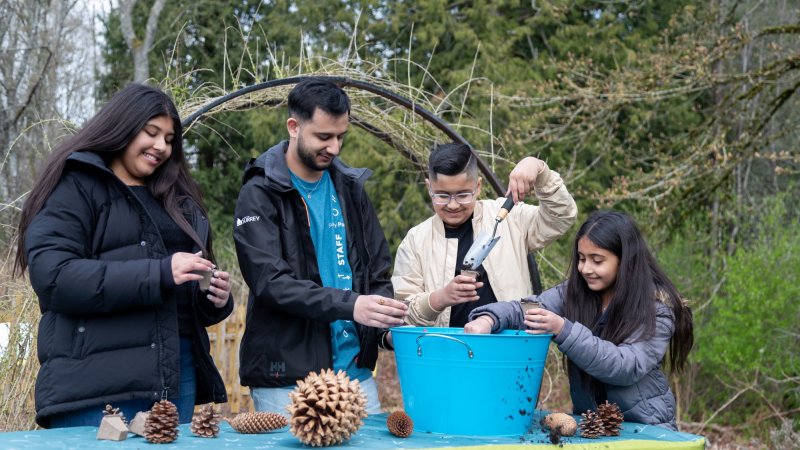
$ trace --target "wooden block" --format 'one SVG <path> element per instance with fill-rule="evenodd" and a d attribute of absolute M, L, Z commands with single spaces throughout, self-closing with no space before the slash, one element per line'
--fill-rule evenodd
<path fill-rule="evenodd" d="M 97 438 L 99 440 L 104 440 L 121 441 L 126 439 L 129 431 L 127 427 L 120 417 L 116 415 L 104 416 L 98 429 Z"/>
<path fill-rule="evenodd" d="M 149 412 L 139 411 L 129 425 L 129 431 L 140 436 L 144 437 L 145 431 L 145 425 Z"/>

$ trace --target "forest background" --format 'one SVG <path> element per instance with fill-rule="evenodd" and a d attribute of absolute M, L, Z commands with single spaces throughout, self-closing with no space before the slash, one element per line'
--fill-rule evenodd
<path fill-rule="evenodd" d="M 665 269 L 694 308 L 696 341 L 688 370 L 672 379 L 681 430 L 707 435 L 712 448 L 793 448 L 800 439 L 800 239 L 798 228 L 800 112 L 800 4 L 794 0 L 709 0 L 353 1 L 71 0 L 0 0 L 0 222 L 0 430 L 33 428 L 32 386 L 36 371 L 35 338 L 39 307 L 26 279 L 11 276 L 19 210 L 38 173 L 38 165 L 54 145 L 92 115 L 112 93 L 130 81 L 147 81 L 170 90 L 184 117 L 217 97 L 257 83 L 292 76 L 323 74 L 364 80 L 398 94 L 441 117 L 470 142 L 504 183 L 513 164 L 526 155 L 536 155 L 561 174 L 580 207 L 579 222 L 594 210 L 613 207 L 633 214 Z M 201 183 L 214 227 L 220 266 L 234 273 L 237 310 L 226 327 L 211 331 L 218 343 L 215 356 L 228 381 L 236 379 L 236 347 L 246 296 L 230 234 L 243 163 L 285 137 L 285 96 L 289 86 L 240 98 L 188 128 L 185 137 L 195 177 Z M 376 171 L 367 185 L 393 252 L 408 229 L 432 214 L 422 172 L 403 153 L 424 162 L 431 145 L 447 138 L 410 112 L 366 92 L 348 89 L 354 101 L 354 126 L 347 138 L 341 159 Z M 546 288 L 564 279 L 572 232 L 535 256 Z M 549 359 L 544 406 L 570 410 L 557 351 Z M 385 408 L 401 407 L 390 354 L 383 354 L 379 371 Z M 245 400 L 232 402 L 234 409 L 247 409 L 246 391 L 231 381 L 229 389 Z"/>

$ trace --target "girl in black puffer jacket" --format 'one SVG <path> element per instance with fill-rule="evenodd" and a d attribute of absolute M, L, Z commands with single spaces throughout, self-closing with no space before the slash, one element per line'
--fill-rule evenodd
<path fill-rule="evenodd" d="M 209 353 L 209 342 L 205 327 L 222 321 L 233 309 L 228 272 L 216 270 L 211 249 L 210 229 L 197 186 L 190 177 L 182 145 L 182 127 L 172 99 L 156 88 L 133 84 L 118 92 L 78 133 L 61 143 L 46 160 L 39 178 L 25 204 L 19 226 L 20 245 L 14 270 L 21 274 L 27 268 L 42 311 L 38 337 L 39 372 L 35 392 L 37 423 L 44 427 L 99 425 L 105 403 L 118 407 L 129 417 L 150 409 L 154 401 L 166 398 L 177 404 L 181 422 L 189 422 L 195 403 L 227 402 L 224 385 Z M 202 292 L 198 282 L 210 274 L 210 284 Z"/>

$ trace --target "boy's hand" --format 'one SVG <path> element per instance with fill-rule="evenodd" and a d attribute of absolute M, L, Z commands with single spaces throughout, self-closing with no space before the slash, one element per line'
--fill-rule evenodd
<path fill-rule="evenodd" d="M 518 163 L 509 176 L 509 186 L 506 193 L 506 197 L 512 196 L 515 204 L 524 201 L 525 196 L 533 190 L 538 176 L 545 166 L 543 161 L 534 157 L 526 157 Z"/>
<path fill-rule="evenodd" d="M 442 288 L 431 293 L 429 300 L 430 306 L 437 311 L 442 311 L 447 307 L 462 303 L 478 300 L 480 298 L 477 294 L 477 289 L 481 288 L 485 283 L 475 281 L 477 279 L 464 275 L 457 275 L 446 285 Z"/>

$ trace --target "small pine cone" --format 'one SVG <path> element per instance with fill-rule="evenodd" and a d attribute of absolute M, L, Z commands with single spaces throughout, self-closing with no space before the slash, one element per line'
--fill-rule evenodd
<path fill-rule="evenodd" d="M 240 433 L 247 434 L 252 434 L 268 432 L 285 427 L 288 423 L 288 419 L 281 414 L 265 412 L 248 412 L 238 414 L 233 418 L 225 418 L 233 429 Z"/>
<path fill-rule="evenodd" d="M 119 408 L 115 408 L 111 406 L 113 405 L 108 404 L 105 407 L 104 411 L 103 409 L 103 415 L 106 416 L 116 415 L 120 417 L 123 422 L 127 425 L 127 421 L 124 415 L 120 410 Z"/>
<path fill-rule="evenodd" d="M 149 442 L 158 444 L 163 443 L 169 443 L 175 441 L 178 436 L 178 428 L 179 418 L 176 406 L 170 401 L 165 399 L 154 404 L 149 414 L 145 423 L 145 437 Z"/>
<path fill-rule="evenodd" d="M 606 402 L 598 406 L 597 414 L 603 424 L 606 437 L 607 436 L 619 436 L 621 425 L 624 421 L 624 417 L 619 407 L 616 403 L 609 403 L 607 399 Z"/>
<path fill-rule="evenodd" d="M 563 413 L 551 413 L 542 420 L 542 425 L 548 429 L 557 433 L 561 436 L 573 436 L 577 429 L 577 423 L 571 415 Z"/>
<path fill-rule="evenodd" d="M 582 419 L 579 426 L 581 430 L 581 436 L 585 438 L 589 438 L 593 439 L 604 435 L 605 433 L 602 422 L 595 411 L 588 410 L 582 414 Z"/>
<path fill-rule="evenodd" d="M 413 429 L 413 421 L 404 411 L 397 411 L 390 414 L 387 419 L 387 428 L 395 436 L 403 438 L 409 437 L 412 433 Z"/>
<path fill-rule="evenodd" d="M 221 416 L 216 409 L 215 411 L 213 404 L 210 403 L 202 406 L 198 414 L 193 417 L 190 427 L 191 431 L 195 436 L 213 438 L 219 434 L 219 424 Z"/>
<path fill-rule="evenodd" d="M 291 415 L 290 424 L 290 432 L 305 444 L 315 447 L 337 445 L 349 439 L 363 424 L 362 419 L 366 417 L 366 398 L 357 379 L 351 381 L 344 371 L 334 372 L 330 369 L 324 369 L 319 374 L 312 372 L 303 380 L 299 380 L 294 391 L 289 394 L 291 402 L 286 408 Z"/>

